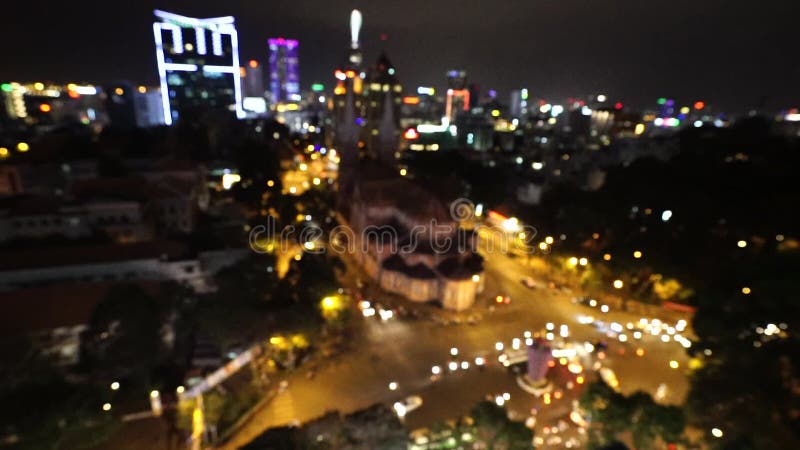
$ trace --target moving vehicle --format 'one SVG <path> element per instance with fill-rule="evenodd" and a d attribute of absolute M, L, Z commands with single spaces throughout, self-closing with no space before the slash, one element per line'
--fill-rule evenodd
<path fill-rule="evenodd" d="M 423 402 L 421 397 L 417 395 L 412 395 L 401 401 L 396 402 L 393 404 L 393 408 L 398 416 L 398 417 L 402 418 L 408 413 L 420 407 Z"/>
<path fill-rule="evenodd" d="M 495 303 L 500 304 L 510 304 L 511 300 L 510 296 L 497 295 L 495 298 Z"/>
<path fill-rule="evenodd" d="M 530 289 L 533 289 L 542 287 L 542 283 L 538 282 L 531 277 L 527 276 L 521 279 L 521 283 L 525 286 Z"/>
<path fill-rule="evenodd" d="M 619 390 L 619 382 L 613 370 L 607 367 L 602 367 L 599 371 L 600 376 L 607 385 L 613 389 L 618 392 Z"/>

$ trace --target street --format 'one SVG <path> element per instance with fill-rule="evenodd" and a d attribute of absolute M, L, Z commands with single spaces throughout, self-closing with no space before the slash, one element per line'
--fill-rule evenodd
<path fill-rule="evenodd" d="M 591 315 L 607 323 L 616 322 L 623 324 L 639 321 L 640 317 L 626 312 L 612 310 L 607 313 L 571 302 L 572 296 L 549 289 L 529 289 L 519 281 L 531 272 L 517 259 L 500 254 L 488 254 L 485 265 L 486 289 L 478 303 L 468 313 L 483 316 L 477 324 L 442 325 L 426 319 L 407 320 L 395 318 L 385 322 L 375 317 L 359 318 L 361 327 L 345 353 L 333 358 L 317 369 L 314 379 L 307 379 L 303 370 L 290 374 L 288 389 L 255 415 L 221 448 L 234 449 L 245 445 L 268 428 L 290 424 L 300 424 L 334 410 L 347 414 L 381 402 L 388 404 L 411 395 L 421 395 L 424 404 L 406 417 L 406 425 L 410 430 L 467 413 L 476 401 L 507 392 L 512 397 L 507 406 L 518 417 L 526 417 L 534 406 L 541 411 L 537 434 L 549 424 L 553 425 L 569 413 L 573 396 L 568 395 L 548 406 L 518 387 L 514 375 L 496 361 L 495 342 L 503 342 L 507 348 L 513 338 L 523 338 L 524 331 L 541 332 L 548 323 L 569 325 L 569 342 L 596 342 L 601 338 L 609 343 L 604 366 L 612 368 L 619 378 L 621 392 L 628 394 L 641 389 L 655 395 L 660 385 L 666 385 L 665 403 L 682 403 L 688 388 L 688 381 L 684 373 L 688 360 L 684 348 L 674 341 L 665 343 L 655 336 L 646 335 L 638 342 L 622 343 L 604 336 L 591 324 L 580 324 L 577 320 L 580 315 Z M 470 362 L 470 368 L 446 374 L 437 381 L 431 381 L 431 369 L 435 364 L 445 368 L 451 360 Z M 479 371 L 474 365 L 474 357 L 484 355 L 491 366 Z M 507 305 L 493 305 L 494 295 L 509 295 L 513 301 Z M 449 353 L 452 347 L 458 347 L 458 356 L 454 358 Z M 396 382 L 398 387 L 393 391 L 389 389 L 389 382 Z M 670 361 L 677 361 L 679 369 L 670 368 Z M 646 352 L 636 357 L 635 350 L 640 347 Z"/>

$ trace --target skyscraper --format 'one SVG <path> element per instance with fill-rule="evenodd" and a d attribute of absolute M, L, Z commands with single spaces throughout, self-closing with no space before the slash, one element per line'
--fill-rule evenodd
<path fill-rule="evenodd" d="M 362 14 L 357 10 L 352 10 L 350 17 L 350 23 L 351 41 L 347 60 L 341 69 L 334 71 L 337 82 L 334 90 L 333 113 L 334 127 L 333 140 L 335 144 L 343 147 L 343 166 L 358 160 L 358 145 L 361 126 L 363 125 L 363 106 L 361 98 L 363 93 L 363 84 L 365 75 L 362 71 L 362 57 L 359 39 L 359 34 L 362 23 Z"/>
<path fill-rule="evenodd" d="M 397 149 L 399 134 L 398 134 L 402 93 L 402 88 L 396 75 L 396 69 L 383 51 L 374 66 L 370 67 L 366 92 L 366 136 L 367 148 L 372 157 L 387 162 L 394 162 L 394 153 Z"/>
<path fill-rule="evenodd" d="M 160 20 L 153 24 L 161 89 L 164 122 L 169 125 L 187 114 L 204 112 L 221 112 L 234 114 L 238 118 L 243 118 L 242 99 L 238 47 L 238 36 L 232 16 L 202 19 L 187 17 L 155 9 L 155 17 Z"/>
<path fill-rule="evenodd" d="M 265 93 L 263 75 L 263 71 L 261 66 L 257 60 L 249 60 L 244 70 L 243 95 L 245 98 L 250 97 L 257 97 L 264 98 Z"/>
<path fill-rule="evenodd" d="M 267 108 L 267 101 L 265 95 L 264 78 L 262 66 L 255 60 L 250 60 L 244 68 L 241 74 L 243 78 L 242 86 L 243 90 L 243 108 L 249 116 L 266 114 Z"/>
<path fill-rule="evenodd" d="M 300 91 L 299 76 L 298 41 L 293 39 L 275 38 L 268 39 L 269 53 L 270 87 L 273 103 L 277 103 L 289 101 L 296 101 Z"/>
<path fill-rule="evenodd" d="M 509 113 L 512 118 L 524 119 L 527 118 L 528 112 L 528 98 L 529 96 L 528 89 L 522 88 L 524 89 L 514 90 L 511 93 L 510 109 Z"/>
<path fill-rule="evenodd" d="M 450 123 L 454 122 L 456 117 L 460 111 L 468 111 L 470 106 L 470 92 L 466 87 L 466 72 L 462 70 L 451 70 L 447 72 L 447 82 L 448 86 L 446 102 L 446 108 L 445 115 Z"/>
<path fill-rule="evenodd" d="M 105 108 L 111 127 L 122 130 L 138 127 L 145 128 L 164 125 L 164 117 L 161 102 L 161 94 L 158 89 L 149 89 L 145 86 L 134 87 L 131 83 L 123 81 L 104 87 L 105 94 Z"/>

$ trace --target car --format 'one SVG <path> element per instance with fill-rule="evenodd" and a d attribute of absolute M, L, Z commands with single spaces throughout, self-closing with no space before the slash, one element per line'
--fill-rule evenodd
<path fill-rule="evenodd" d="M 541 287 L 541 283 L 538 282 L 531 277 L 527 276 L 521 279 L 521 283 L 525 286 L 530 289 L 533 289 Z"/>
<path fill-rule="evenodd" d="M 578 323 L 586 325 L 593 324 L 595 321 L 594 317 L 589 315 L 584 315 L 580 314 L 582 315 L 578 315 L 577 319 Z"/>
<path fill-rule="evenodd" d="M 382 322 L 383 321 L 387 321 L 393 318 L 394 316 L 394 311 L 391 309 L 383 309 L 385 308 L 379 306 L 378 309 L 378 314 Z"/>
<path fill-rule="evenodd" d="M 417 395 L 413 395 L 406 398 L 402 401 L 395 402 L 393 405 L 393 409 L 400 418 L 405 417 L 406 414 L 422 406 L 423 402 L 422 398 Z"/>
<path fill-rule="evenodd" d="M 599 371 L 600 376 L 605 383 L 614 390 L 618 392 L 619 390 L 619 382 L 615 373 L 613 370 L 607 367 L 602 367 Z"/>
<path fill-rule="evenodd" d="M 510 296 L 497 295 L 495 298 L 495 303 L 498 304 L 510 304 L 511 300 Z"/>

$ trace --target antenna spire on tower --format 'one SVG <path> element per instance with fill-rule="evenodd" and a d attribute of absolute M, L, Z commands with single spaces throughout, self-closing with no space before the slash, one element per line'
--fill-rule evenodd
<path fill-rule="evenodd" d="M 350 21 L 351 41 L 351 45 L 353 49 L 359 49 L 359 35 L 362 24 L 362 15 L 360 11 L 355 9 L 351 12 Z"/>

